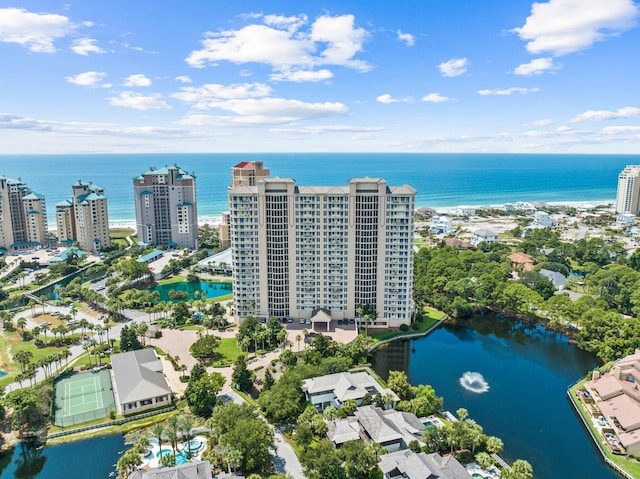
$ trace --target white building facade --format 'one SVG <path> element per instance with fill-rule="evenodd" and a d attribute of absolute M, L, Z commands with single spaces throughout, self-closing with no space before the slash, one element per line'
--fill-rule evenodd
<path fill-rule="evenodd" d="M 385 180 L 377 178 L 350 179 L 348 186 L 322 187 L 296 186 L 294 179 L 264 178 L 255 186 L 242 185 L 230 188 L 229 195 L 234 291 L 234 309 L 237 320 L 250 316 L 311 318 L 321 308 L 333 319 L 355 318 L 359 307 L 367 305 L 377 312 L 376 326 L 387 327 L 410 323 L 413 276 L 413 241 L 415 190 L 409 186 L 389 187 Z"/>
<path fill-rule="evenodd" d="M 177 166 L 177 165 L 158 168 L 152 167 L 133 180 L 135 203 L 137 236 L 139 240 L 145 243 L 155 245 L 176 246 L 197 249 L 198 243 L 198 234 L 196 188 L 196 177 Z"/>
<path fill-rule="evenodd" d="M 616 199 L 616 214 L 630 213 L 636 216 L 640 211 L 640 165 L 627 165 L 619 175 Z"/>
<path fill-rule="evenodd" d="M 47 238 L 47 220 L 45 199 L 43 195 L 33 192 L 18 178 L 17 180 L 0 176 L 0 247 L 7 250 L 27 248 L 46 244 Z"/>
<path fill-rule="evenodd" d="M 106 197 L 102 188 L 90 182 L 79 180 L 72 185 L 73 196 L 68 200 L 64 200 L 56 205 L 56 219 L 58 238 L 59 242 L 69 244 L 76 242 L 83 251 L 97 252 L 110 246 L 108 209 Z"/>

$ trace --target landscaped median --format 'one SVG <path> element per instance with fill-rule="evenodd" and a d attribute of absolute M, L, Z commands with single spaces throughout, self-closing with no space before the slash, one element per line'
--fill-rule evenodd
<path fill-rule="evenodd" d="M 374 349 L 379 342 L 386 341 L 400 337 L 413 337 L 427 334 L 431 329 L 439 323 L 447 318 L 446 313 L 429 307 L 424 307 L 423 312 L 418 314 L 415 321 L 412 323 L 412 327 L 405 331 L 399 330 L 394 330 L 374 332 L 369 335 L 373 340 Z"/>
<path fill-rule="evenodd" d="M 609 465 L 615 469 L 619 468 L 622 472 L 627 474 L 629 478 L 640 478 L 640 462 L 629 459 L 625 456 L 612 454 L 604 442 L 599 432 L 594 426 L 589 414 L 578 397 L 577 391 L 583 388 L 584 383 L 591 379 L 589 377 L 580 381 L 568 389 L 568 393 L 576 411 L 590 434 L 593 440 L 597 442 L 598 448 L 604 459 Z"/>

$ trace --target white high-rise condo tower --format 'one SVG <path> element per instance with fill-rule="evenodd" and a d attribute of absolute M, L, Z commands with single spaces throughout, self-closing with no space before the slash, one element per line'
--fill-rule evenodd
<path fill-rule="evenodd" d="M 383 179 L 366 177 L 349 180 L 348 186 L 297 186 L 292 178 L 261 178 L 254 187 L 244 184 L 229 188 L 230 226 L 234 288 L 234 314 L 239 322 L 248 316 L 308 319 L 314 323 L 359 318 L 366 312 L 376 327 L 395 327 L 410 323 L 412 306 L 414 208 L 416 190 L 408 185 L 392 187 Z"/>
<path fill-rule="evenodd" d="M 637 216 L 640 211 L 640 165 L 629 165 L 619 174 L 616 201 L 616 212 L 619 214 L 630 213 Z"/>
<path fill-rule="evenodd" d="M 152 167 L 133 180 L 135 203 L 137 234 L 139 240 L 152 245 L 179 246 L 196 249 L 198 245 L 198 234 L 196 188 L 196 177 L 177 166 L 176 165 L 159 168 Z"/>

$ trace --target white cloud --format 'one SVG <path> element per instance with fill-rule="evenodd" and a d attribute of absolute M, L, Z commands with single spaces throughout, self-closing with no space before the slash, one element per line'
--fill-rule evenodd
<path fill-rule="evenodd" d="M 415 39 L 414 35 L 408 33 L 404 33 L 400 30 L 397 30 L 398 40 L 402 41 L 403 42 L 408 46 L 413 46 L 415 43 Z"/>
<path fill-rule="evenodd" d="M 515 75 L 526 76 L 538 75 L 550 70 L 557 68 L 554 64 L 552 58 L 539 58 L 531 60 L 529 63 L 522 64 L 515 68 L 513 72 Z"/>
<path fill-rule="evenodd" d="M 265 24 L 292 31 L 296 31 L 301 27 L 308 22 L 308 17 L 303 14 L 303 15 L 287 17 L 279 15 L 265 15 L 264 20 Z M 256 16 L 255 18 L 260 18 Z"/>
<path fill-rule="evenodd" d="M 267 16 L 263 18 L 267 24 L 252 24 L 237 30 L 229 30 L 207 33 L 201 49 L 192 51 L 185 61 L 192 67 L 201 68 L 222 61 L 228 61 L 238 64 L 253 62 L 269 65 L 285 79 L 288 72 L 309 71 L 316 65 L 339 65 L 363 71 L 370 70 L 370 65 L 353 57 L 362 50 L 362 46 L 368 35 L 365 29 L 354 27 L 354 15 L 333 16 L 321 16 L 305 29 L 307 22 L 306 16 L 292 17 Z M 311 81 L 317 81 L 317 75 L 308 75 Z"/>
<path fill-rule="evenodd" d="M 610 126 L 602 129 L 602 133 L 607 134 L 612 134 L 631 133 L 640 133 L 640 126 Z"/>
<path fill-rule="evenodd" d="M 443 76 L 448 77 L 452 77 L 459 76 L 463 74 L 467 71 L 468 59 L 466 58 L 457 58 L 442 63 L 437 66 Z"/>
<path fill-rule="evenodd" d="M 129 91 L 124 91 L 118 96 L 109 98 L 110 104 L 114 106 L 119 106 L 128 108 L 132 108 L 145 111 L 150 110 L 170 110 L 171 108 L 158 94 L 144 95 Z"/>
<path fill-rule="evenodd" d="M 12 8 L 0 8 L 0 42 L 13 43 L 19 44 L 34 52 L 52 53 L 56 51 L 54 43 L 57 39 L 63 38 L 73 32 L 75 25 L 66 17 L 62 15 L 30 12 L 24 9 Z"/>
<path fill-rule="evenodd" d="M 308 70 L 286 71 L 270 75 L 270 79 L 274 81 L 308 82 L 314 82 L 327 80 L 333 77 L 333 73 L 327 69 L 315 70 L 317 71 Z"/>
<path fill-rule="evenodd" d="M 380 103 L 387 104 L 396 103 L 402 101 L 399 99 L 394 98 L 389 94 L 383 94 L 379 96 L 375 99 Z"/>
<path fill-rule="evenodd" d="M 151 80 L 147 78 L 144 74 L 134 74 L 125 78 L 123 82 L 123 86 L 132 87 L 147 87 L 152 84 Z"/>
<path fill-rule="evenodd" d="M 428 93 L 427 95 L 423 96 L 421 100 L 424 102 L 437 103 L 446 102 L 450 100 L 451 99 L 447 97 L 439 94 L 440 93 L 431 92 L 433 93 Z"/>
<path fill-rule="evenodd" d="M 221 100 L 256 98 L 268 96 L 271 92 L 271 87 L 261 83 L 246 83 L 244 84 L 233 84 L 229 85 L 213 84 L 206 84 L 200 87 L 181 87 L 180 92 L 170 95 L 174 98 L 192 104 L 196 108 L 202 110 L 212 108 L 216 108 Z"/>
<path fill-rule="evenodd" d="M 410 103 L 414 102 L 412 97 L 399 98 L 395 98 L 393 97 L 389 94 L 381 94 L 383 95 L 379 95 L 376 99 L 379 103 L 388 104 L 401 102 L 406 103 Z"/>
<path fill-rule="evenodd" d="M 193 83 L 192 82 L 192 79 L 188 76 L 179 76 L 174 79 L 182 83 L 189 84 Z"/>
<path fill-rule="evenodd" d="M 523 40 L 528 42 L 526 48 L 531 54 L 539 54 L 545 52 L 549 52 L 556 56 L 567 54 L 588 48 L 594 43 L 619 34 L 633 27 L 638 14 L 638 7 L 633 0 L 550 0 L 546 3 L 533 3 L 531 13 L 523 26 L 512 30 Z"/>
<path fill-rule="evenodd" d="M 500 96 L 507 96 L 516 93 L 524 94 L 533 93 L 541 90 L 538 88 L 530 88 L 514 87 L 504 89 L 487 89 L 479 90 L 478 93 L 483 96 L 497 95 Z"/>
<path fill-rule="evenodd" d="M 71 50 L 77 54 L 87 56 L 92 53 L 99 54 L 103 54 L 107 52 L 105 50 L 96 45 L 97 40 L 89 38 L 85 38 L 81 39 L 77 39 L 72 42 Z"/>
<path fill-rule="evenodd" d="M 69 76 L 64 78 L 70 83 L 75 84 L 83 86 L 96 86 L 107 74 L 103 72 L 89 71 L 73 76 Z"/>
<path fill-rule="evenodd" d="M 554 123 L 554 120 L 550 119 L 539 119 L 541 120 L 537 120 L 532 123 L 535 126 L 546 126 L 550 125 Z"/>
<path fill-rule="evenodd" d="M 335 116 L 341 116 L 347 113 L 348 109 L 344 104 L 337 102 L 311 103 L 279 98 L 263 98 L 257 99 L 251 98 L 249 99 L 236 99 L 218 102 L 211 105 L 218 109 L 235 114 L 235 116 L 229 115 L 190 115 L 179 121 L 179 124 L 217 126 L 255 126 L 283 124 L 306 120 Z"/>
<path fill-rule="evenodd" d="M 588 110 L 578 115 L 569 121 L 573 122 L 577 122 L 593 120 L 611 120 L 616 119 L 637 117 L 640 116 L 640 108 L 636 107 L 623 107 L 615 111 L 599 110 Z"/>
<path fill-rule="evenodd" d="M 333 133 L 376 132 L 385 130 L 385 127 L 368 127 L 348 125 L 319 125 L 315 126 L 308 126 L 296 129 L 290 128 L 273 128 L 269 131 L 280 133 L 313 134 Z"/>

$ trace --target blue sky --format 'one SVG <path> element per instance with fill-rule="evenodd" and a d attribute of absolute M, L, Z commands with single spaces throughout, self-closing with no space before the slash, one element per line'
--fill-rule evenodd
<path fill-rule="evenodd" d="M 632 0 L 550 0 L 537 3 L 522 0 L 308 1 L 89 1 L 62 4 L 54 0 L 5 3 L 0 9 L 0 57 L 5 65 L 0 80 L 0 153 L 183 152 L 500 152 L 639 153 L 640 135 L 640 31 L 638 27 L 640 5 Z"/>

